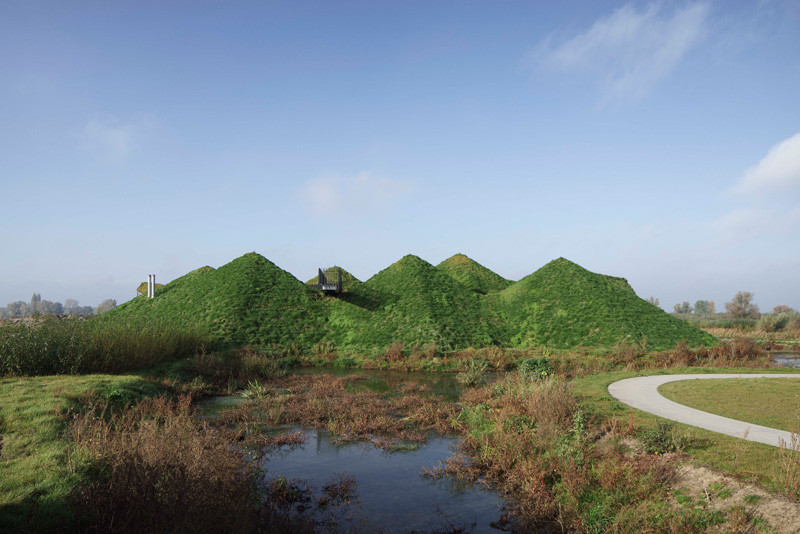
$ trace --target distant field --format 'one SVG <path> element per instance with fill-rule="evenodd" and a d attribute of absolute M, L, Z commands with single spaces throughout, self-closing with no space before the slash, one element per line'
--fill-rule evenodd
<path fill-rule="evenodd" d="M 792 432 L 800 432 L 800 379 L 764 379 L 689 380 L 669 383 L 660 387 L 658 391 L 667 398 L 684 405 L 711 413 L 764 426 Z"/>

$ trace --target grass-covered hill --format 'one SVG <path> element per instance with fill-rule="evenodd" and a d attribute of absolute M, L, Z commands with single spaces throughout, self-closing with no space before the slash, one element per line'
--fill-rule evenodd
<path fill-rule="evenodd" d="M 712 344 L 712 337 L 638 298 L 624 279 L 592 273 L 564 259 L 557 259 L 513 285 L 460 253 L 436 267 L 410 254 L 363 283 L 342 268 L 344 292 L 335 296 L 326 296 L 316 290 L 316 277 L 305 284 L 256 253 L 248 253 L 215 270 L 204 266 L 159 288 L 154 299 L 138 297 L 98 317 L 97 321 L 163 320 L 207 334 L 211 342 L 226 345 L 275 345 L 309 351 L 319 342 L 331 342 L 336 348 L 360 351 L 382 351 L 399 341 L 407 348 L 434 344 L 443 351 L 490 345 L 572 347 L 579 345 L 605 347 L 624 341 L 647 344 L 648 348 L 669 348 L 685 340 L 690 345 Z"/>
<path fill-rule="evenodd" d="M 334 266 L 332 267 L 323 269 L 323 271 L 328 270 L 339 269 L 342 274 L 342 292 L 350 292 L 363 284 L 360 280 L 343 268 L 338 266 Z M 306 286 L 312 289 L 316 289 L 319 281 L 318 275 L 305 282 Z"/>
<path fill-rule="evenodd" d="M 415 345 L 423 347 L 434 342 L 442 351 L 491 344 L 494 340 L 488 308 L 479 296 L 444 272 L 416 256 L 408 255 L 340 298 L 331 304 L 328 324 L 331 338 L 338 347 L 373 349 L 388 346 L 398 340 L 408 347 Z"/>
<path fill-rule="evenodd" d="M 237 345 L 254 344 L 272 344 L 310 346 L 323 336 L 324 308 L 318 294 L 291 275 L 256 253 L 248 253 L 217 269 L 203 267 L 175 280 L 156 290 L 156 298 L 151 299 L 141 296 L 121 305 L 101 316 L 103 320 L 117 321 L 132 318 L 165 319 L 179 325 L 196 328 L 209 335 L 213 341 Z"/>
<path fill-rule="evenodd" d="M 639 344 L 645 343 L 648 348 L 657 349 L 670 348 L 683 341 L 692 346 L 712 344 L 715 340 L 712 336 L 670 315 L 637 296 L 625 279 L 593 273 L 563 258 L 551 262 L 500 292 L 494 302 L 495 308 L 504 316 L 507 332 L 514 346 L 548 346 L 556 348 L 566 348 L 580 345 L 602 347 L 624 342 Z"/>
<path fill-rule="evenodd" d="M 509 286 L 512 282 L 504 278 L 463 254 L 458 253 L 440 263 L 437 268 L 446 273 L 474 292 L 481 294 L 486 294 L 492 291 L 499 291 Z"/>

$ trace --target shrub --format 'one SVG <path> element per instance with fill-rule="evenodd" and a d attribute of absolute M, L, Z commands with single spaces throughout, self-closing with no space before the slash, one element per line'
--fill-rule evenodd
<path fill-rule="evenodd" d="M 405 345 L 400 341 L 396 341 L 386 350 L 385 354 L 386 360 L 390 362 L 396 362 L 401 361 L 404 357 L 403 350 Z"/>
<path fill-rule="evenodd" d="M 640 433 L 640 437 L 645 447 L 646 452 L 653 454 L 663 454 L 669 452 L 679 452 L 685 449 L 690 443 L 690 438 L 685 435 L 679 435 L 675 432 L 673 424 L 662 420 L 658 420 L 655 429 L 643 429 Z"/>
<path fill-rule="evenodd" d="M 475 359 L 470 359 L 467 363 L 464 369 L 459 372 L 456 376 L 456 380 L 463 385 L 469 387 L 473 387 L 479 384 L 484 378 L 488 365 L 486 361 Z"/>
<path fill-rule="evenodd" d="M 357 366 L 357 362 L 353 357 L 344 355 L 340 355 L 336 357 L 332 365 L 337 368 L 351 368 Z"/>
<path fill-rule="evenodd" d="M 782 328 L 785 324 L 785 321 L 779 328 L 777 317 L 774 315 L 768 315 L 764 314 L 758 322 L 757 327 L 760 330 L 771 333 L 776 331 Z"/>
<path fill-rule="evenodd" d="M 544 379 L 552 375 L 553 371 L 552 365 L 548 359 L 544 357 L 535 357 L 537 358 L 532 358 L 520 360 L 517 365 L 517 368 L 520 374 L 530 381 L 536 381 Z"/>

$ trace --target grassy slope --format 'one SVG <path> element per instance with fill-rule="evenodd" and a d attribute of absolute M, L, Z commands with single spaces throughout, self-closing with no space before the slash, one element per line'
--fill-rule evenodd
<path fill-rule="evenodd" d="M 437 269 L 439 269 L 446 273 L 458 281 L 463 285 L 479 294 L 486 294 L 492 291 L 499 291 L 509 286 L 512 282 L 493 272 L 477 262 L 462 254 L 456 254 L 437 265 Z"/>
<path fill-rule="evenodd" d="M 334 266 L 322 270 L 335 269 L 339 269 L 342 273 L 342 292 L 345 293 L 351 292 L 355 290 L 363 284 L 360 280 L 343 268 L 339 266 Z M 311 289 L 316 290 L 318 283 L 318 275 L 313 277 L 304 284 Z"/>
<path fill-rule="evenodd" d="M 433 342 L 443 351 L 471 346 L 483 346 L 491 343 L 493 338 L 487 308 L 477 295 L 446 274 L 416 256 L 408 255 L 388 268 L 378 273 L 360 287 L 357 292 L 362 302 L 375 303 L 374 310 L 367 306 L 358 306 L 350 302 L 339 302 L 332 306 L 329 324 L 332 336 L 339 345 L 367 348 L 386 347 L 397 339 L 407 345 L 426 345 Z"/>
<path fill-rule="evenodd" d="M 156 292 L 156 299 L 137 297 L 102 316 L 109 320 L 123 320 L 128 317 L 139 317 L 167 319 L 181 325 L 196 325 L 208 333 L 217 341 L 239 345 L 250 344 L 276 344 L 287 345 L 295 343 L 304 348 L 309 348 L 322 337 L 324 320 L 323 307 L 316 294 L 291 275 L 256 253 L 248 253 L 215 270 L 209 267 L 201 268 L 171 282 Z"/>
<path fill-rule="evenodd" d="M 612 346 L 620 342 L 641 343 L 646 340 L 647 347 L 653 349 L 670 348 L 683 341 L 693 346 L 714 344 L 714 338 L 639 298 L 624 279 L 593 273 L 563 258 L 553 261 L 502 291 L 492 303 L 507 320 L 512 344 L 519 346 L 548 346 L 556 348 L 566 348 L 580 345 L 591 346 Z"/>
<path fill-rule="evenodd" d="M 564 259 L 555 260 L 524 279 L 499 291 L 508 282 L 465 256 L 456 255 L 435 267 L 415 256 L 407 256 L 363 283 L 343 270 L 344 293 L 334 297 L 325 297 L 301 282 L 256 253 L 249 253 L 216 270 L 206 267 L 194 271 L 157 290 L 155 299 L 138 297 L 101 316 L 102 320 L 165 319 L 179 326 L 195 327 L 223 344 L 273 344 L 308 351 L 319 341 L 332 341 L 337 347 L 352 350 L 383 350 L 398 340 L 407 346 L 436 344 L 442 351 L 495 344 L 568 348 L 578 345 L 608 347 L 624 340 L 656 349 L 669 348 L 684 340 L 691 345 L 711 344 L 715 339 L 638 298 L 624 279 L 592 273 Z"/>
<path fill-rule="evenodd" d="M 0 440 L 2 456 L 0 463 L 0 532 L 24 531 L 29 525 L 28 513 L 32 514 L 31 520 L 39 531 L 52 532 L 54 526 L 68 523 L 71 518 L 65 500 L 74 486 L 82 480 L 83 474 L 69 469 L 68 462 L 69 441 L 64 434 L 67 428 L 67 421 L 59 415 L 96 396 L 122 400 L 147 397 L 157 393 L 157 388 L 151 383 L 133 376 L 85 375 L 0 379 Z"/>

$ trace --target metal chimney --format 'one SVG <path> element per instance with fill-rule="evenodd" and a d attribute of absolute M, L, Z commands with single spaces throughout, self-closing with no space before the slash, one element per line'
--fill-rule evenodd
<path fill-rule="evenodd" d="M 150 274 L 149 276 L 148 274 L 148 298 L 154 298 L 155 294 L 155 276 L 154 274 Z"/>

